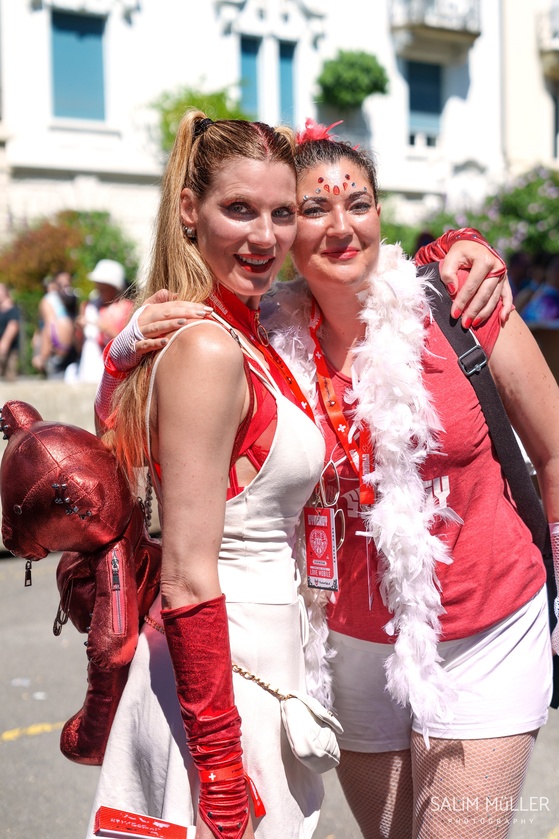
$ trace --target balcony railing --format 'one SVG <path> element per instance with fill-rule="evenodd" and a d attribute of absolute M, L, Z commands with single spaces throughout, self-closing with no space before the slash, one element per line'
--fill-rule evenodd
<path fill-rule="evenodd" d="M 391 26 L 397 53 L 403 58 L 446 65 L 460 64 L 467 60 L 468 52 L 481 31 L 480 10 L 480 0 L 391 0 L 390 13 Z"/>
<path fill-rule="evenodd" d="M 391 24 L 393 28 L 424 27 L 452 32 L 460 32 L 478 35 L 481 29 L 480 22 L 480 0 L 391 0 Z"/>

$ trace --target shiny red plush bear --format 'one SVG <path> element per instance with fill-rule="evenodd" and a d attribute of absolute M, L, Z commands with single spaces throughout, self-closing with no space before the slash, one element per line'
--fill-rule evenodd
<path fill-rule="evenodd" d="M 8 441 L 0 469 L 3 544 L 14 554 L 32 560 L 41 560 L 50 552 L 64 551 L 57 569 L 57 581 L 61 599 L 53 631 L 58 634 L 68 617 L 80 632 L 87 632 L 88 688 L 83 707 L 65 724 L 61 736 L 61 750 L 66 757 L 79 763 L 99 765 L 102 761 L 109 733 L 137 643 L 140 622 L 149 609 L 158 591 L 161 557 L 161 544 L 148 536 L 142 503 L 132 496 L 128 483 L 113 454 L 97 437 L 81 428 L 57 422 L 45 422 L 35 408 L 25 402 L 9 401 L 1 408 L 0 427 Z"/>

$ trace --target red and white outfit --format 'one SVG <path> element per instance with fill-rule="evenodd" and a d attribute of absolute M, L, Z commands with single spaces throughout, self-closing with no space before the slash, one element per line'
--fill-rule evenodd
<path fill-rule="evenodd" d="M 368 332 L 356 354 L 351 381 L 330 368 L 330 379 L 347 418 L 369 425 L 375 449 L 375 470 L 371 479 L 377 495 L 374 506 L 359 509 L 359 482 L 330 423 L 325 419 L 326 457 L 337 463 L 341 487 L 339 503 L 346 517 L 346 538 L 338 556 L 340 588 L 328 606 L 330 641 L 337 653 L 332 660 L 335 709 L 345 730 L 339 745 L 360 752 L 409 748 L 409 726 L 428 735 L 455 737 L 492 737 L 532 730 L 545 722 L 550 695 L 551 661 L 543 563 L 529 531 L 516 512 L 494 454 L 483 414 L 475 393 L 458 365 L 455 353 L 430 317 L 424 286 L 397 246 L 382 246 L 378 272 L 372 279 L 362 315 Z M 304 306 L 300 303 L 276 338 L 276 346 L 298 378 L 311 390 L 316 384 L 316 366 L 308 329 L 310 305 Z M 474 680 L 487 681 L 487 673 L 473 671 L 464 639 L 483 650 L 480 658 L 492 662 L 497 692 L 502 681 L 502 702 L 495 698 L 492 717 L 482 705 L 476 711 L 463 712 L 463 697 Z M 475 333 L 489 356 L 497 337 L 499 324 L 497 312 Z M 491 659 L 491 652 L 515 635 L 512 645 L 517 651 L 511 687 L 503 677 L 510 650 Z M 527 687 L 527 699 L 517 701 L 518 718 L 511 721 L 505 700 L 520 681 Z M 531 602 L 521 628 L 515 630 L 513 616 Z M 326 413 L 319 400 L 318 413 Z"/>
<path fill-rule="evenodd" d="M 298 593 L 299 576 L 294 559 L 295 530 L 303 506 L 318 481 L 324 458 L 324 442 L 315 424 L 282 390 L 271 376 L 260 373 L 261 392 L 273 405 L 265 410 L 268 429 L 272 423 L 269 445 L 264 443 L 261 424 L 254 432 L 252 419 L 237 440 L 240 451 L 256 439 L 267 448 L 258 473 L 247 486 L 229 494 L 218 561 L 219 585 L 226 598 L 232 661 L 284 693 L 298 690 L 306 693 L 304 643 L 308 635 L 307 615 Z M 93 837 L 93 815 L 101 805 L 144 813 L 184 825 L 195 823 L 199 780 L 185 738 L 169 650 L 165 637 L 156 627 L 161 623 L 161 603 L 158 597 L 150 611 L 150 621 L 144 625 L 108 742 L 87 836 Z M 234 699 L 242 720 L 243 764 L 264 802 L 266 816 L 252 820 L 258 839 L 310 839 L 317 825 L 323 793 L 322 779 L 297 760 L 290 748 L 282 725 L 279 701 L 259 685 L 233 673 Z M 214 322 L 203 320 L 184 326 L 209 331 L 223 328 Z M 249 330 L 250 311 L 236 299 L 237 315 L 244 318 L 245 335 Z M 250 343 L 245 342 L 243 351 L 250 355 Z"/>

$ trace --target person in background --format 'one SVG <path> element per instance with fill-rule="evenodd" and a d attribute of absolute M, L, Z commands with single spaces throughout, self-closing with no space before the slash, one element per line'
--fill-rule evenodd
<path fill-rule="evenodd" d="M 63 379 L 67 367 L 77 359 L 74 341 L 74 323 L 77 312 L 77 298 L 74 292 L 71 274 L 66 271 L 58 271 L 51 277 L 45 278 L 44 284 L 47 291 L 39 303 L 39 312 L 40 328 L 33 342 L 35 351 L 32 360 L 33 367 L 44 374 L 50 379 Z"/>
<path fill-rule="evenodd" d="M 559 254 L 553 256 L 550 260 L 545 271 L 544 281 L 538 286 L 520 312 L 523 320 L 529 324 L 549 322 L 559 320 Z"/>
<path fill-rule="evenodd" d="M 88 278 L 95 283 L 95 289 L 82 307 L 76 322 L 77 346 L 79 353 L 79 362 L 67 368 L 66 381 L 99 382 L 103 372 L 103 349 L 120 331 L 127 322 L 133 309 L 133 301 L 124 295 L 127 287 L 124 266 L 115 260 L 103 259 L 98 262 Z"/>
<path fill-rule="evenodd" d="M 428 230 L 422 230 L 418 235 L 415 242 L 414 253 L 416 253 L 423 247 L 435 241 L 436 237 Z"/>
<path fill-rule="evenodd" d="M 507 270 L 512 289 L 517 310 L 520 308 L 518 304 L 519 296 L 522 292 L 530 293 L 538 285 L 533 281 L 532 266 L 532 258 L 526 251 L 515 251 L 507 258 Z"/>
<path fill-rule="evenodd" d="M 7 287 L 4 283 L 0 283 L 0 377 L 8 381 L 15 381 L 18 373 L 20 338 L 20 324 L 21 318 L 20 311 L 13 300 Z"/>

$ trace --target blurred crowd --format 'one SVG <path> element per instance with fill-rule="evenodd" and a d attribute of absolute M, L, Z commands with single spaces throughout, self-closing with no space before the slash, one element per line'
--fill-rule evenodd
<path fill-rule="evenodd" d="M 67 271 L 60 271 L 43 279 L 45 292 L 38 307 L 38 324 L 31 341 L 32 367 L 44 377 L 72 382 L 99 382 L 103 371 L 103 349 L 128 321 L 133 307 L 133 302 L 128 293 L 124 266 L 114 260 L 104 259 L 99 261 L 88 277 L 94 284 L 94 290 L 83 302 L 72 283 L 72 277 Z M 0 377 L 11 382 L 17 377 L 22 337 L 22 321 L 21 312 L 6 286 L 0 282 Z"/>
<path fill-rule="evenodd" d="M 515 306 L 525 322 L 530 325 L 543 324 L 551 326 L 559 326 L 559 254 L 552 254 L 542 253 L 532 256 L 522 251 L 517 251 L 511 255 L 507 263 L 509 279 L 513 289 Z"/>

